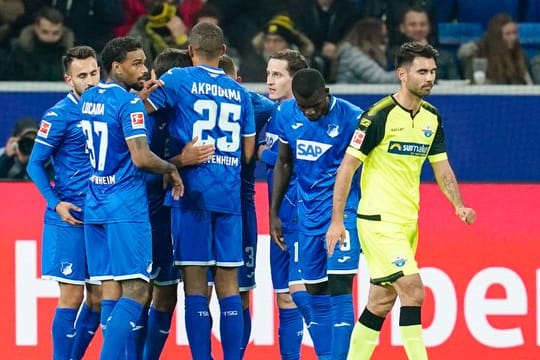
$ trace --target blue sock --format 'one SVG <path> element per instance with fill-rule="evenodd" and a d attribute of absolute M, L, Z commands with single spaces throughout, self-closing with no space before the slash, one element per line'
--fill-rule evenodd
<path fill-rule="evenodd" d="M 211 331 L 208 302 L 207 296 L 202 295 L 185 295 L 185 326 L 192 357 L 195 360 L 207 360 L 211 359 L 211 348 L 210 331 Z M 235 333 L 238 335 L 239 331 Z"/>
<path fill-rule="evenodd" d="M 300 357 L 300 350 L 303 334 L 303 322 L 301 314 L 298 308 L 293 308 L 291 309 L 279 309 L 279 327 L 278 331 L 279 339 L 279 345 L 281 357 L 282 360 L 298 360 Z"/>
<path fill-rule="evenodd" d="M 74 326 L 78 309 L 70 308 L 60 308 L 56 307 L 55 314 L 52 323 L 53 354 L 53 360 L 69 360 L 70 358 L 74 339 L 76 332 Z"/>
<path fill-rule="evenodd" d="M 152 306 L 150 307 L 147 332 L 145 343 L 143 359 L 146 360 L 158 360 L 160 356 L 170 331 L 172 317 L 173 313 L 171 312 L 162 312 L 157 310 Z"/>
<path fill-rule="evenodd" d="M 330 340 L 332 335 L 332 330 L 330 296 L 328 295 L 311 295 L 310 300 L 312 308 L 313 316 L 312 320 L 308 327 L 312 336 L 315 351 L 319 359 L 330 359 L 332 344 Z"/>
<path fill-rule="evenodd" d="M 331 296 L 331 303 L 332 321 L 333 325 L 332 330 L 332 359 L 341 360 L 346 360 L 350 343 L 351 333 L 355 324 L 354 311 L 351 294 Z"/>
<path fill-rule="evenodd" d="M 220 332 L 223 351 L 224 360 L 236 360 L 240 359 L 240 349 L 242 345 L 242 336 L 237 335 L 243 333 L 243 317 L 241 299 L 239 295 L 233 295 L 220 299 L 219 298 L 220 310 Z"/>
<path fill-rule="evenodd" d="M 127 360 L 142 360 L 145 343 L 148 321 L 148 308 L 144 307 L 140 317 L 136 324 L 132 329 L 128 336 L 126 350 Z"/>
<path fill-rule="evenodd" d="M 100 323 L 100 312 L 95 312 L 84 303 L 83 304 L 76 321 L 75 327 L 77 332 L 74 341 L 71 356 L 72 360 L 77 360 L 82 359 L 88 346 L 92 339 Z"/>
<path fill-rule="evenodd" d="M 312 320 L 313 315 L 312 308 L 310 302 L 310 294 L 305 291 L 298 291 L 291 294 L 293 300 L 300 312 L 306 324 L 310 324 Z"/>
<path fill-rule="evenodd" d="M 129 298 L 122 297 L 117 303 L 108 321 L 102 349 L 100 357 L 101 360 L 108 360 L 125 358 L 126 351 L 127 339 L 131 332 L 137 328 L 137 324 L 145 307 L 143 305 Z"/>
<path fill-rule="evenodd" d="M 112 312 L 118 301 L 119 300 L 103 299 L 102 301 L 101 308 L 101 312 L 100 323 L 103 336 L 105 336 L 107 325 L 108 320 Z"/>
<path fill-rule="evenodd" d="M 242 341 L 241 354 L 241 358 L 243 358 L 246 350 L 249 343 L 251 332 L 252 327 L 250 310 L 249 307 L 245 309 L 243 309 L 243 334 Z"/>

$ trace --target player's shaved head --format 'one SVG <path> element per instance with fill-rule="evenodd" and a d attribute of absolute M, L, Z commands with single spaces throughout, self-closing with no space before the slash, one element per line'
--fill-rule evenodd
<path fill-rule="evenodd" d="M 160 53 L 154 60 L 154 71 L 156 72 L 156 76 L 159 77 L 170 69 L 174 67 L 188 67 L 193 65 L 190 57 L 187 51 L 188 50 L 172 48 L 167 48 Z"/>
<path fill-rule="evenodd" d="M 309 99 L 315 96 L 325 92 L 326 86 L 325 81 L 321 73 L 315 69 L 302 69 L 297 71 L 293 78 L 292 83 L 292 89 L 295 97 L 300 97 L 304 99 Z"/>
<path fill-rule="evenodd" d="M 192 49 L 198 56 L 204 59 L 217 59 L 224 53 L 225 49 L 223 32 L 219 26 L 209 23 L 203 22 L 195 25 L 190 34 L 189 42 Z"/>

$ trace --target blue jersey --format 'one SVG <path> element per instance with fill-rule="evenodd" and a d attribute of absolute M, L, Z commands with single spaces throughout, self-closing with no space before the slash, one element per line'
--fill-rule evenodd
<path fill-rule="evenodd" d="M 147 125 L 148 139 L 150 150 L 160 157 L 165 159 L 169 157 L 168 144 L 169 135 L 168 124 L 172 116 L 172 110 L 161 110 L 163 111 L 155 112 L 147 117 Z M 163 175 L 149 172 L 144 172 L 144 177 L 145 177 L 148 201 L 150 215 L 157 213 L 164 203 L 166 191 L 163 187 Z"/>
<path fill-rule="evenodd" d="M 308 120 L 298 107 L 294 98 L 282 103 L 276 112 L 279 139 L 290 147 L 293 158 L 294 171 L 297 176 L 298 214 L 300 221 L 301 231 L 309 235 L 325 234 L 331 218 L 333 188 L 338 168 L 343 158 L 347 147 L 363 112 L 360 108 L 344 100 L 330 96 L 328 113 L 315 121 Z M 356 209 L 359 199 L 359 175 L 357 171 L 345 208 L 345 225 L 356 225 Z"/>
<path fill-rule="evenodd" d="M 142 172 L 133 164 L 126 140 L 137 137 L 146 137 L 146 113 L 141 100 L 116 83 L 101 83 L 86 91 L 80 99 L 82 128 L 86 138 L 92 170 L 86 204 L 85 223 L 104 223 L 148 221 L 148 210 L 145 184 Z"/>
<path fill-rule="evenodd" d="M 279 216 L 282 222 L 282 229 L 286 232 L 292 232 L 298 229 L 297 196 L 297 181 L 296 174 L 292 173 L 288 188 L 282 202 L 279 213 Z M 274 153 L 270 158 L 271 160 L 266 162 L 267 171 L 266 171 L 269 195 L 270 202 L 272 197 L 273 177 L 275 161 L 277 158 L 279 147 L 279 129 L 274 111 L 273 115 L 268 121 L 266 131 L 265 142 L 268 147 L 267 151 Z"/>
<path fill-rule="evenodd" d="M 222 69 L 202 65 L 193 67 L 171 69 L 159 79 L 164 83 L 150 95 L 149 101 L 156 110 L 164 108 L 174 109 L 176 114 L 169 126 L 171 138 L 181 148 L 198 136 L 198 144 L 213 144 L 216 151 L 209 161 L 199 165 L 181 168 L 181 173 L 185 188 L 184 196 L 175 202 L 168 193 L 166 204 L 183 208 L 212 211 L 235 214 L 240 214 L 240 183 L 242 136 L 255 136 L 254 116 L 250 96 L 243 87 L 224 73 Z"/>
<path fill-rule="evenodd" d="M 256 132 L 256 136 L 258 136 L 266 123 L 276 105 L 275 103 L 266 97 L 253 91 L 249 91 L 250 98 L 253 106 Z M 254 159 L 251 163 L 243 165 L 241 171 L 241 189 L 242 199 L 246 201 L 254 201 L 254 197 L 255 191 L 254 187 L 255 181 L 255 174 L 256 162 Z"/>
<path fill-rule="evenodd" d="M 86 150 L 86 141 L 80 125 L 80 114 L 78 101 L 73 93 L 70 93 L 47 111 L 46 111 L 42 119 L 28 167 L 28 171 L 36 185 L 47 201 L 47 208 L 45 216 L 45 223 L 65 224 L 55 210 L 56 205 L 61 201 L 71 202 L 82 209 L 84 208 L 84 201 L 87 190 L 91 169 Z M 50 182 L 43 165 L 48 161 L 52 157 L 55 173 L 55 187 L 51 187 Z M 82 219 L 82 212 L 71 212 L 74 217 Z"/>

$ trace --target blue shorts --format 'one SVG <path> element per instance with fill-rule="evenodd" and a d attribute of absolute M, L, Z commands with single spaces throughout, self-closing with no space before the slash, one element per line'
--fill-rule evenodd
<path fill-rule="evenodd" d="M 242 200 L 242 248 L 244 265 L 238 269 L 238 278 L 239 288 L 241 292 L 247 291 L 256 288 L 255 274 L 257 241 L 257 224 L 256 213 L 254 203 L 246 200 Z"/>
<path fill-rule="evenodd" d="M 116 280 L 118 281 L 137 278 L 149 281 L 152 268 L 152 259 L 151 228 L 149 222 L 132 222 L 128 223 L 85 224 L 85 240 L 88 259 L 88 268 L 91 280 Z"/>
<path fill-rule="evenodd" d="M 150 216 L 150 221 L 152 232 L 152 270 L 151 277 L 154 281 L 154 285 L 163 286 L 178 284 L 181 278 L 179 270 L 174 266 L 172 241 L 171 232 L 170 207 L 162 206 L 158 211 Z"/>
<path fill-rule="evenodd" d="M 172 207 L 172 231 L 175 265 L 180 266 L 191 265 L 202 266 L 239 267 L 243 265 L 242 244 L 242 220 L 240 215 L 214 212 L 210 211 L 187 209 Z"/>
<path fill-rule="evenodd" d="M 271 275 L 273 287 L 276 293 L 284 293 L 289 292 L 289 285 L 296 284 L 302 284 L 303 282 L 299 261 L 299 253 L 298 232 L 284 232 L 283 234 L 287 248 L 286 252 L 281 249 L 270 239 L 270 257 Z"/>
<path fill-rule="evenodd" d="M 42 279 L 49 279 L 64 283 L 80 285 L 84 285 L 88 277 L 84 239 L 84 226 L 77 226 L 53 224 L 45 224 L 43 229 L 42 246 Z"/>
<path fill-rule="evenodd" d="M 360 252 L 360 245 L 357 231 L 355 227 L 347 228 L 348 236 L 341 249 L 336 247 L 332 257 L 328 257 L 326 245 L 326 235 L 310 235 L 300 234 L 300 261 L 302 274 L 306 284 L 311 284 L 327 281 L 327 274 L 356 274 L 358 269 Z"/>

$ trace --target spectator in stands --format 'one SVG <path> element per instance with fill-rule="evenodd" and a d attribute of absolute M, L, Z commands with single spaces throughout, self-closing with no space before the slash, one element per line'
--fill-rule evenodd
<path fill-rule="evenodd" d="M 338 44 L 341 42 L 356 20 L 360 19 L 360 14 L 354 1 L 346 0 L 305 0 L 296 2 L 291 8 L 291 16 L 298 30 L 305 34 L 313 43 L 315 47 L 315 52 L 311 64 L 311 66 L 319 70 L 323 75 L 327 82 L 331 82 L 335 81 L 333 72 L 338 53 Z"/>
<path fill-rule="evenodd" d="M 435 5 L 435 1 L 429 0 L 362 0 L 361 12 L 363 16 L 367 16 L 378 17 L 385 21 L 387 26 L 389 37 L 389 47 L 399 46 L 404 42 L 408 41 L 400 30 L 400 26 L 403 16 L 407 9 L 414 7 L 424 9 L 428 15 L 429 22 L 432 26 L 428 38 L 428 42 L 432 45 L 437 45 L 438 41 Z"/>
<path fill-rule="evenodd" d="M 527 67 L 527 61 L 525 53 L 519 42 L 516 22 L 507 13 L 499 13 L 489 20 L 487 31 L 479 41 L 473 41 L 461 45 L 458 51 L 458 55 L 465 77 L 472 80 L 473 78 L 473 62 L 474 58 L 485 58 L 487 61 L 487 68 L 485 76 L 487 84 L 532 84 L 532 80 Z"/>
<path fill-rule="evenodd" d="M 52 5 L 64 15 L 65 19 L 65 24 L 74 31 L 76 45 L 87 45 L 93 47 L 98 53 L 102 50 L 106 42 L 113 38 L 113 27 L 120 24 L 124 21 L 124 11 L 121 0 L 51 0 Z"/>
<path fill-rule="evenodd" d="M 6 74 L 6 78 L 10 80 L 49 81 L 56 81 L 62 78 L 63 74 L 62 64 L 59 60 L 67 49 L 73 47 L 74 43 L 74 35 L 72 31 L 63 25 L 63 17 L 61 13 L 55 9 L 50 7 L 44 7 L 37 14 L 34 24 L 29 25 L 22 30 L 20 35 L 12 43 L 8 63 L 9 73 Z"/>
<path fill-rule="evenodd" d="M 24 14 L 25 9 L 23 0 L 4 0 L 0 2 L 0 49 L 7 49 L 9 46 L 10 39 L 16 36 L 12 25 L 18 17 Z"/>
<path fill-rule="evenodd" d="M 368 83 L 397 83 L 398 81 L 394 71 L 387 71 L 386 49 L 388 40 L 386 26 L 381 20 L 374 18 L 365 18 L 356 22 L 351 30 L 346 37 L 344 42 L 340 45 L 338 54 L 337 79 L 337 83 L 349 83 L 353 84 Z"/>
<path fill-rule="evenodd" d="M 201 22 L 210 23 L 221 27 L 221 16 L 218 8 L 211 4 L 206 3 L 195 15 L 193 19 L 195 25 Z M 231 46 L 226 36 L 225 35 L 226 54 L 230 57 L 239 69 L 241 65 L 241 59 L 237 50 Z"/>
<path fill-rule="evenodd" d="M 313 54 L 314 48 L 313 44 L 307 36 L 296 30 L 290 17 L 286 15 L 282 14 L 275 16 L 270 20 L 265 29 L 256 35 L 252 41 L 252 51 L 244 55 L 240 69 L 240 73 L 244 81 L 249 82 L 266 82 L 266 65 L 268 57 L 282 50 L 289 49 L 299 50 L 308 60 Z"/>
<path fill-rule="evenodd" d="M 139 18 L 148 14 L 147 4 L 148 0 L 122 0 L 122 3 L 124 11 L 124 17 L 122 23 L 114 27 L 113 32 L 115 37 L 121 37 L 126 36 L 133 27 Z"/>
<path fill-rule="evenodd" d="M 181 18 L 185 25 L 187 29 L 191 30 L 191 29 L 196 23 L 195 18 L 197 13 L 201 10 L 204 5 L 206 1 L 200 0 L 184 0 L 180 1 L 179 12 Z"/>
<path fill-rule="evenodd" d="M 31 151 L 33 147 L 34 141 L 38 131 L 38 125 L 36 119 L 29 117 L 22 117 L 16 121 L 13 131 L 7 142 L 5 147 L 0 149 L 0 179 L 29 179 L 26 169 Z M 46 168 L 51 179 L 53 178 L 53 171 L 50 163 Z"/>
<path fill-rule="evenodd" d="M 532 58 L 530 63 L 531 67 L 531 73 L 533 80 L 535 84 L 540 84 L 540 53 Z"/>
<path fill-rule="evenodd" d="M 405 9 L 399 26 L 399 30 L 401 37 L 405 41 L 416 41 L 424 44 L 429 43 L 433 27 L 432 28 L 427 10 L 424 7 L 418 6 Z M 459 69 L 455 59 L 455 55 L 452 53 L 443 49 L 439 49 L 439 56 L 437 60 L 437 79 L 460 79 Z M 391 46 L 389 54 L 391 59 L 394 59 L 395 55 L 401 46 L 401 42 L 395 46 Z"/>
<path fill-rule="evenodd" d="M 151 0 L 148 4 L 149 15 L 141 17 L 135 24 L 128 35 L 141 41 L 144 52 L 147 58 L 147 64 L 149 68 L 152 67 L 153 60 L 160 52 L 167 48 L 187 48 L 188 42 L 188 36 L 186 27 L 178 15 L 176 6 L 167 0 Z"/>

